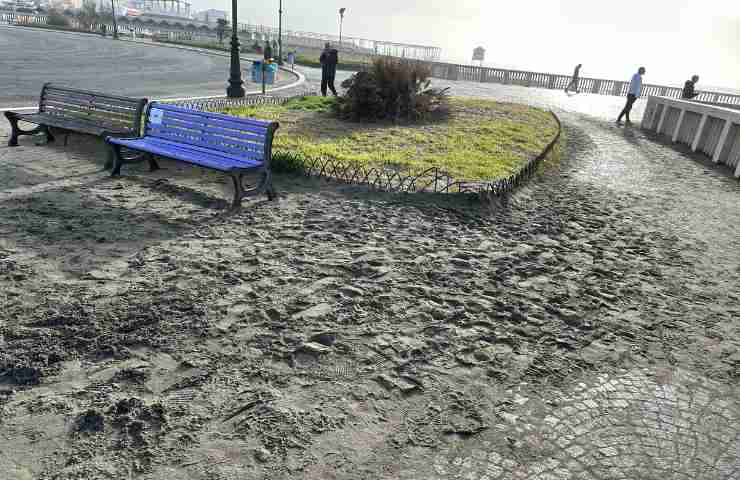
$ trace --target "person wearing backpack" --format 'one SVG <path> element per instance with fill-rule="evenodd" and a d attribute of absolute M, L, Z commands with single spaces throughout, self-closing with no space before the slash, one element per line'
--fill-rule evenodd
<path fill-rule="evenodd" d="M 338 61 L 338 51 L 330 46 L 332 45 L 327 42 L 319 60 L 322 68 L 322 72 L 321 91 L 323 96 L 327 97 L 327 86 L 334 96 L 337 96 L 337 92 L 335 88 L 334 83 Z"/>

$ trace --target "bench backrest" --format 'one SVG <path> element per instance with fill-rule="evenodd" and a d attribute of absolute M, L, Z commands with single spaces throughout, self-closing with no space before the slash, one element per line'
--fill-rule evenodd
<path fill-rule="evenodd" d="M 223 114 L 199 111 L 162 103 L 151 103 L 147 110 L 145 129 L 145 136 L 156 137 L 180 143 L 219 151 L 231 156 L 264 162 L 269 165 L 274 133 L 278 127 L 278 123 L 253 119 L 236 117 Z"/>
<path fill-rule="evenodd" d="M 122 97 L 99 92 L 78 89 L 47 83 L 42 89 L 39 107 L 39 111 L 47 114 L 60 116 L 76 120 L 88 121 L 98 126 L 104 131 L 131 133 L 136 136 L 140 133 L 142 115 L 148 99 Z"/>

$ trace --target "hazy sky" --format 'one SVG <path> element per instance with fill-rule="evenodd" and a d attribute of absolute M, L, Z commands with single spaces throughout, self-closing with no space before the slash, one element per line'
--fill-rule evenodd
<path fill-rule="evenodd" d="M 700 74 L 702 86 L 723 86 L 740 89 L 740 0 L 387 0 L 283 0 L 285 26 L 289 29 L 338 33 L 338 8 L 347 7 L 344 25 L 344 35 L 440 46 L 447 59 L 469 63 L 473 48 L 479 45 L 487 49 L 485 64 L 529 70 L 570 73 L 575 63 L 583 63 L 582 76 L 627 79 L 641 64 L 647 68 L 646 83 L 681 83 L 694 73 Z M 277 25 L 278 0 L 240 0 L 239 21 Z M 212 8 L 231 10 L 229 0 L 193 0 L 195 9 Z"/>

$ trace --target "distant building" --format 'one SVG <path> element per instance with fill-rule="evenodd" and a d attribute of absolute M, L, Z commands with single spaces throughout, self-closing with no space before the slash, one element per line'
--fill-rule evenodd
<path fill-rule="evenodd" d="M 33 1 L 27 0 L 10 0 L 2 2 L 2 8 L 8 10 L 17 10 L 21 9 L 24 11 L 35 10 L 37 6 Z"/>
<path fill-rule="evenodd" d="M 217 23 L 219 19 L 229 20 L 229 12 L 227 12 L 222 10 L 212 9 L 196 12 L 193 16 L 194 19 L 200 21 L 213 24 L 213 23 Z"/>
<path fill-rule="evenodd" d="M 478 47 L 474 49 L 473 54 L 473 61 L 478 61 L 482 62 L 485 58 L 485 54 L 486 50 L 482 47 Z"/>

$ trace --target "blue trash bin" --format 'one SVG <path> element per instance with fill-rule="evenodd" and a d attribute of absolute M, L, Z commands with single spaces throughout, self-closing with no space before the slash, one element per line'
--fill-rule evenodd
<path fill-rule="evenodd" d="M 262 61 L 256 60 L 258 61 L 253 61 L 252 74 L 252 81 L 256 83 L 261 83 L 262 81 L 262 71 L 261 73 L 262 65 Z"/>
<path fill-rule="evenodd" d="M 274 84 L 277 78 L 278 65 L 273 63 L 274 64 L 265 64 L 265 84 Z M 262 69 L 263 61 L 254 61 L 252 69 L 252 81 L 256 83 L 262 83 Z"/>

